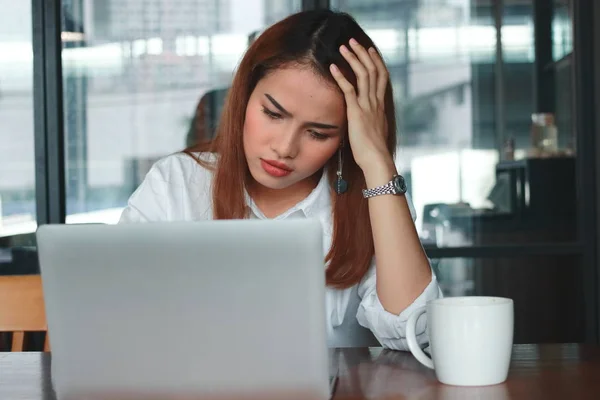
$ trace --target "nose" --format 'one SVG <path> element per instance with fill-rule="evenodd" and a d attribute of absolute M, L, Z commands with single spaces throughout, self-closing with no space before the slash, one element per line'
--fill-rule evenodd
<path fill-rule="evenodd" d="M 297 135 L 295 131 L 291 130 L 281 134 L 271 142 L 271 146 L 272 150 L 276 153 L 279 158 L 295 158 L 299 151 L 299 135 Z"/>

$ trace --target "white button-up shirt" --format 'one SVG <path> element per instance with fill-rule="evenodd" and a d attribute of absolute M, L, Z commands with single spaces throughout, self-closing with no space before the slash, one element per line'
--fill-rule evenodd
<path fill-rule="evenodd" d="M 213 173 L 200 165 L 188 155 L 180 153 L 165 157 L 156 163 L 150 170 L 142 183 L 132 195 L 120 219 L 120 223 L 133 222 L 168 221 L 188 221 L 209 220 L 213 218 L 212 205 L 212 185 Z M 330 347 L 358 346 L 372 343 L 364 342 L 365 334 L 357 331 L 368 328 L 383 347 L 394 349 L 407 350 L 406 327 L 408 318 L 415 309 L 426 304 L 427 301 L 442 296 L 434 274 L 431 282 L 414 302 L 398 315 L 387 312 L 380 303 L 376 291 L 376 276 L 375 259 L 370 268 L 360 282 L 353 287 L 345 289 L 326 288 L 326 311 L 328 323 L 328 340 Z M 275 219 L 298 218 L 317 218 L 323 226 L 324 256 L 328 253 L 332 240 L 333 227 L 331 211 L 331 194 L 327 174 L 324 173 L 316 188 L 307 197 Z M 416 330 L 418 341 L 424 345 L 428 340 L 426 333 L 426 319 L 423 315 L 417 322 Z M 246 191 L 246 201 L 251 211 L 251 218 L 267 219 L 252 200 Z M 214 160 L 214 156 L 209 153 L 196 155 L 208 160 Z M 407 194 L 409 206 L 414 219 L 416 214 Z"/>

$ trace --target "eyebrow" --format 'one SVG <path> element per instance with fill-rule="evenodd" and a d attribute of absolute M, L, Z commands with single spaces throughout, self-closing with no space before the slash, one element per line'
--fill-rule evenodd
<path fill-rule="evenodd" d="M 265 93 L 265 97 L 271 102 L 273 106 L 277 108 L 280 112 L 288 117 L 293 117 L 292 113 L 288 111 L 281 105 L 271 96 L 270 95 Z M 306 125 L 311 126 L 318 128 L 325 129 L 338 129 L 339 127 L 335 125 L 326 124 L 317 122 L 307 122 Z"/>

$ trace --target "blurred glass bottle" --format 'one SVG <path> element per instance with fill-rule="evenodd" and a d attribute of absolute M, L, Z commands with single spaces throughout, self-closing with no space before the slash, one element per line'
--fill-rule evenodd
<path fill-rule="evenodd" d="M 556 126 L 554 115 L 550 113 L 534 113 L 531 117 L 532 121 L 531 134 L 531 156 L 540 157 L 555 155 L 558 151 L 558 131 Z"/>
<path fill-rule="evenodd" d="M 509 161 L 511 161 L 515 159 L 515 140 L 511 135 L 504 143 L 503 151 L 504 153 L 504 160 Z"/>

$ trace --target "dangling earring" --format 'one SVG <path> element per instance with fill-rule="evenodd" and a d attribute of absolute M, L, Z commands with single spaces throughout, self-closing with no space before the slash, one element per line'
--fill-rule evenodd
<path fill-rule="evenodd" d="M 342 152 L 343 146 L 343 142 L 338 151 L 338 164 L 337 177 L 335 186 L 335 190 L 338 195 L 342 194 L 346 192 L 348 188 L 348 186 L 347 182 L 343 179 L 342 175 L 343 163 L 343 156 Z"/>

